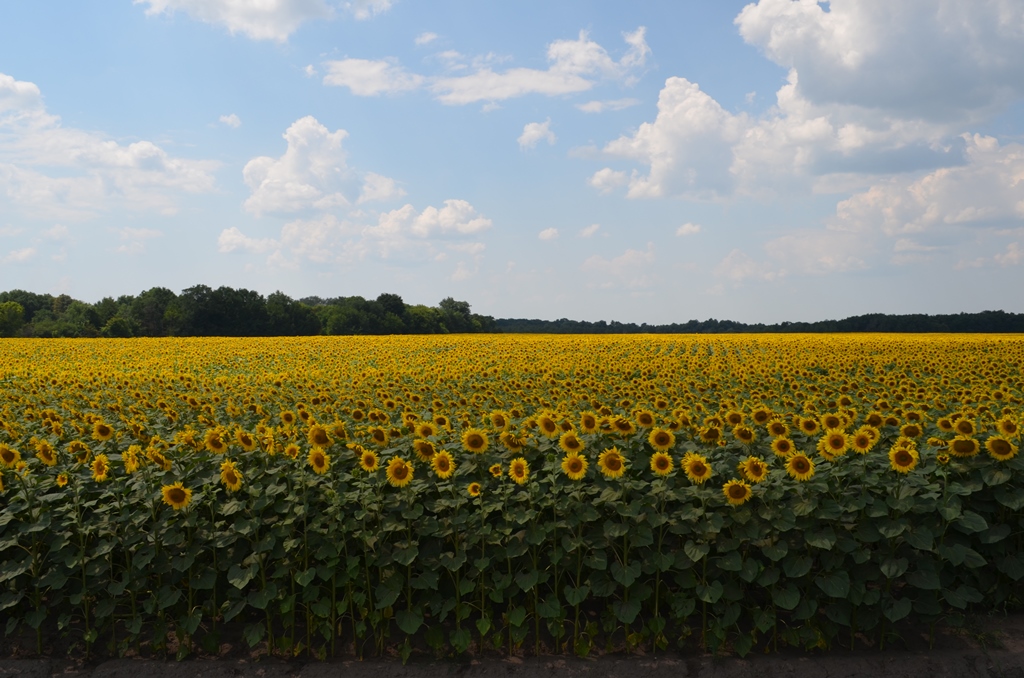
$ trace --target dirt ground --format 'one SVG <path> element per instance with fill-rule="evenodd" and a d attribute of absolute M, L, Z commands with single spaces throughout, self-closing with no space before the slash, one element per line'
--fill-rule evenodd
<path fill-rule="evenodd" d="M 907 637 L 902 647 L 882 651 L 872 650 L 815 652 L 811 653 L 787 652 L 738 658 L 690 655 L 668 652 L 657 655 L 610 655 L 586 660 L 557 656 L 436 660 L 414 657 L 407 666 L 393 660 L 318 662 L 287 662 L 269 658 L 251 659 L 232 658 L 187 660 L 179 662 L 150 659 L 115 659 L 91 665 L 60 658 L 0 659 L 0 678 L 327 678 L 337 676 L 348 678 L 524 678 L 566 676 L 577 678 L 820 678 L 957 678 L 961 677 L 1024 678 L 1024 615 L 976 617 L 966 630 L 942 633 L 932 649 L 928 649 L 926 632 L 918 639 Z"/>

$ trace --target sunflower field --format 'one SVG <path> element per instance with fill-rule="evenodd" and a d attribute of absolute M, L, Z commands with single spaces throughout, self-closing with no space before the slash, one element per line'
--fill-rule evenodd
<path fill-rule="evenodd" d="M 954 623 L 967 612 L 1018 608 L 1024 593 L 1024 463 L 1017 454 L 1024 411 L 1024 338 L 992 335 L 464 336 L 261 339 L 0 340 L 0 619 L 10 646 L 23 653 L 70 652 L 107 654 L 216 652 L 226 642 L 279 656 L 455 655 L 465 653 L 575 653 L 692 648 L 739 653 L 778 649 L 880 646 L 897 641 L 902 630 Z"/>

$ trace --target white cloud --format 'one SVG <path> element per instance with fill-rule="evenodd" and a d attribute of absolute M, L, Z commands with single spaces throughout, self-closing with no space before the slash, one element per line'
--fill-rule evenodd
<path fill-rule="evenodd" d="M 1002 253 L 994 255 L 994 259 L 999 265 L 1004 267 L 1021 264 L 1024 259 L 1024 252 L 1017 241 L 1008 245 L 1006 250 Z"/>
<path fill-rule="evenodd" d="M 539 122 L 529 123 L 524 126 L 523 132 L 517 139 L 519 146 L 522 150 L 535 148 L 540 141 L 546 141 L 549 145 L 553 145 L 556 141 L 556 135 L 550 130 L 550 118 L 543 123 Z"/>
<path fill-rule="evenodd" d="M 384 201 L 391 200 L 405 195 L 405 191 L 399 187 L 394 179 L 371 172 L 367 172 L 364 181 L 363 186 L 358 199 L 357 204 L 373 201 Z"/>
<path fill-rule="evenodd" d="M 622 254 L 609 260 L 599 255 L 594 255 L 585 260 L 581 266 L 581 270 L 595 275 L 597 281 L 594 286 L 605 289 L 623 287 L 634 290 L 650 287 L 655 281 L 654 276 L 650 273 L 652 266 L 656 260 L 653 243 L 648 243 L 646 251 L 628 249 Z"/>
<path fill-rule="evenodd" d="M 1000 145 L 996 139 L 979 135 L 965 136 L 967 164 L 957 167 L 941 168 L 920 177 L 897 176 L 884 183 L 877 184 L 840 202 L 830 225 L 833 229 L 866 233 L 879 231 L 889 236 L 930 231 L 940 228 L 971 225 L 1024 225 L 1024 144 Z"/>
<path fill-rule="evenodd" d="M 714 268 L 714 275 L 738 285 L 749 279 L 768 281 L 774 280 L 779 276 L 779 272 L 775 271 L 767 264 L 753 260 L 750 256 L 738 249 L 734 249 Z"/>
<path fill-rule="evenodd" d="M 323 0 L 260 0 L 255 2 L 242 0 L 133 0 L 134 4 L 147 4 L 146 15 L 152 15 L 182 11 L 194 19 L 208 23 L 223 25 L 233 34 L 240 33 L 252 39 L 283 42 L 307 20 L 330 18 L 333 14 L 331 7 Z M 371 1 L 348 4 L 355 5 L 377 4 Z M 377 0 L 377 3 L 390 4 L 389 0 Z"/>
<path fill-rule="evenodd" d="M 237 114 L 232 113 L 228 115 L 221 115 L 219 118 L 219 122 L 233 128 L 237 128 L 241 126 L 241 120 Z"/>
<path fill-rule="evenodd" d="M 145 242 L 149 240 L 163 236 L 163 232 L 154 229 L 136 228 L 127 227 L 119 230 L 118 233 L 120 239 L 125 242 L 117 248 L 117 252 L 130 255 L 137 255 L 145 252 L 146 247 Z"/>
<path fill-rule="evenodd" d="M 57 224 L 43 232 L 43 237 L 49 240 L 53 240 L 58 241 L 67 239 L 70 235 L 69 229 L 65 226 L 60 224 Z"/>
<path fill-rule="evenodd" d="M 312 64 L 308 64 L 308 65 L 304 67 L 303 72 L 307 77 L 312 77 L 316 76 L 318 72 Z"/>
<path fill-rule="evenodd" d="M 623 98 L 615 100 L 594 100 L 584 103 L 576 105 L 576 108 L 586 113 L 601 113 L 605 111 L 617 111 L 637 105 L 641 103 L 640 99 L 630 98 Z"/>
<path fill-rule="evenodd" d="M 348 87 L 353 94 L 360 96 L 373 96 L 415 90 L 425 82 L 422 76 L 408 72 L 393 59 L 385 60 L 345 59 L 338 61 L 328 61 L 324 65 L 328 71 L 323 80 L 324 85 Z"/>
<path fill-rule="evenodd" d="M 588 226 L 580 230 L 579 235 L 584 238 L 589 238 L 593 236 L 600 228 L 600 224 L 595 223 Z"/>
<path fill-rule="evenodd" d="M 688 222 L 683 224 L 676 229 L 676 236 L 685 236 L 697 234 L 702 230 L 700 225 Z"/>
<path fill-rule="evenodd" d="M 178 194 L 210 192 L 214 187 L 213 170 L 218 163 L 174 157 L 149 140 L 123 144 L 106 138 L 96 133 L 63 126 L 59 117 L 46 111 L 39 88 L 31 82 L 18 81 L 0 72 L 0 193 L 31 216 L 73 219 L 93 216 L 117 207 L 170 213 L 176 211 Z"/>
<path fill-rule="evenodd" d="M 252 192 L 244 204 L 246 210 L 257 215 L 268 213 L 289 213 L 312 209 L 327 210 L 348 205 L 351 201 L 345 196 L 346 191 L 354 192 L 355 173 L 347 166 L 345 153 L 342 144 L 348 133 L 342 129 L 331 132 L 311 115 L 295 121 L 282 136 L 289 144 L 284 154 L 278 158 L 263 156 L 250 160 L 243 169 L 243 177 Z"/>
<path fill-rule="evenodd" d="M 345 9 L 357 20 L 366 20 L 372 18 L 378 14 L 386 13 L 393 5 L 393 0 L 353 0 L 345 3 Z"/>
<path fill-rule="evenodd" d="M 538 238 L 545 241 L 549 240 L 553 240 L 557 238 L 559 234 L 558 229 L 552 227 L 543 230 L 538 234 Z"/>
<path fill-rule="evenodd" d="M 14 263 L 23 263 L 32 259 L 36 253 L 36 249 L 31 247 L 10 251 L 0 262 L 5 264 Z"/>
<path fill-rule="evenodd" d="M 415 45 L 420 46 L 426 45 L 432 42 L 438 38 L 438 34 L 431 32 L 423 32 L 414 39 Z"/>
<path fill-rule="evenodd" d="M 266 252 L 276 247 L 278 243 L 274 240 L 269 238 L 261 239 L 257 239 L 246 236 L 236 227 L 223 230 L 218 238 L 218 251 L 222 253 L 228 253 L 241 251 L 251 253 L 261 253 Z"/>
<path fill-rule="evenodd" d="M 604 168 L 594 173 L 588 180 L 588 184 L 604 194 L 609 193 L 618 187 L 626 184 L 629 180 L 625 172 L 612 170 L 611 168 Z"/>

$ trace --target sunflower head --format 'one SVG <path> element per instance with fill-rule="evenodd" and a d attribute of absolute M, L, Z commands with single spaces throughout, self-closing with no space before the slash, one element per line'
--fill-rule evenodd
<path fill-rule="evenodd" d="M 404 487 L 412 481 L 414 470 L 412 464 L 399 457 L 393 457 L 389 462 L 386 471 L 387 482 L 395 487 Z"/>
<path fill-rule="evenodd" d="M 424 438 L 428 438 L 436 435 L 438 431 L 438 427 L 434 422 L 424 421 L 415 426 L 414 430 L 417 436 Z"/>
<path fill-rule="evenodd" d="M 437 452 L 433 443 L 428 440 L 418 439 L 413 441 L 413 450 L 418 458 L 425 463 L 429 463 L 433 458 Z"/>
<path fill-rule="evenodd" d="M 771 444 L 771 448 L 774 454 L 779 457 L 786 458 L 793 454 L 795 450 L 792 441 L 785 437 L 778 437 L 773 440 Z"/>
<path fill-rule="evenodd" d="M 814 464 L 804 453 L 797 453 L 789 457 L 787 461 L 787 472 L 790 476 L 799 481 L 805 481 L 810 479 L 814 474 Z"/>
<path fill-rule="evenodd" d="M 653 428 L 648 435 L 648 442 L 657 452 L 666 452 L 674 447 L 676 441 L 674 435 L 671 431 L 661 428 Z"/>
<path fill-rule="evenodd" d="M 638 410 L 635 415 L 637 424 L 640 428 L 651 428 L 655 422 L 655 416 L 650 410 Z"/>
<path fill-rule="evenodd" d="M 111 426 L 102 421 L 96 421 L 93 426 L 92 434 L 94 439 L 101 442 L 109 440 L 113 437 L 114 431 Z"/>
<path fill-rule="evenodd" d="M 578 453 L 584 449 L 585 445 L 579 438 L 574 431 L 567 431 L 560 436 L 559 441 L 559 446 L 566 454 Z"/>
<path fill-rule="evenodd" d="M 19 451 L 6 445 L 7 444 L 0 443 L 0 464 L 12 469 L 21 461 L 21 455 Z"/>
<path fill-rule="evenodd" d="M 482 488 L 480 482 L 471 482 L 467 488 L 468 496 L 475 497 L 479 497 L 482 492 Z"/>
<path fill-rule="evenodd" d="M 330 468 L 330 457 L 321 447 L 312 448 L 307 457 L 307 461 L 312 470 L 319 475 L 325 474 Z"/>
<path fill-rule="evenodd" d="M 469 428 L 463 431 L 461 438 L 463 447 L 466 451 L 478 454 L 482 454 L 488 449 L 489 441 L 486 432 L 480 429 L 474 428 Z"/>
<path fill-rule="evenodd" d="M 509 475 L 512 480 L 520 485 L 525 484 L 528 480 L 530 471 L 528 463 L 524 457 L 517 457 L 510 462 L 509 467 Z"/>
<path fill-rule="evenodd" d="M 711 477 L 713 473 L 712 469 L 705 456 L 693 453 L 688 453 L 683 460 L 683 468 L 689 480 L 693 483 L 698 484 L 702 484 Z"/>
<path fill-rule="evenodd" d="M 220 466 L 220 478 L 222 483 L 229 492 L 236 492 L 241 488 L 243 478 L 241 473 L 233 461 L 229 460 L 225 460 Z"/>
<path fill-rule="evenodd" d="M 961 418 L 957 419 L 954 425 L 954 429 L 959 435 L 966 436 L 973 436 L 976 430 L 973 420 L 962 416 Z"/>
<path fill-rule="evenodd" d="M 763 482 L 768 476 L 768 467 L 765 461 L 755 456 L 749 456 L 739 464 L 740 471 L 746 480 L 755 483 Z"/>
<path fill-rule="evenodd" d="M 489 468 L 489 472 L 492 477 L 498 478 L 502 476 L 503 472 L 502 467 L 500 463 L 494 463 Z"/>
<path fill-rule="evenodd" d="M 585 476 L 588 466 L 588 462 L 586 458 L 582 456 L 577 452 L 573 451 L 566 454 L 562 461 L 561 466 L 564 474 L 572 481 L 579 481 Z"/>
<path fill-rule="evenodd" d="M 789 433 L 789 427 L 782 419 L 773 419 L 766 423 L 766 429 L 769 434 L 774 437 L 786 437 Z"/>
<path fill-rule="evenodd" d="M 559 437 L 560 429 L 554 419 L 549 414 L 542 414 L 536 418 L 536 425 L 544 436 L 551 438 Z"/>
<path fill-rule="evenodd" d="M 94 480 L 98 482 L 102 482 L 109 479 L 110 469 L 110 464 L 107 455 L 103 454 L 99 454 L 92 460 L 91 468 Z"/>
<path fill-rule="evenodd" d="M 906 474 L 913 470 L 917 465 L 919 458 L 917 451 L 913 447 L 895 446 L 889 451 L 890 468 L 896 472 Z"/>
<path fill-rule="evenodd" d="M 359 465 L 361 469 L 367 472 L 375 472 L 379 467 L 379 459 L 376 453 L 371 450 L 362 449 L 359 454 Z"/>
<path fill-rule="evenodd" d="M 192 490 L 184 487 L 180 481 L 170 485 L 166 485 L 162 487 L 162 497 L 164 502 L 170 506 L 176 511 L 184 508 L 188 506 L 192 497 Z"/>
<path fill-rule="evenodd" d="M 57 487 L 62 488 L 66 486 L 69 482 L 69 478 L 67 473 L 59 473 L 55 481 Z"/>
<path fill-rule="evenodd" d="M 491 412 L 488 417 L 491 425 L 495 430 L 502 431 L 508 430 L 511 425 L 511 418 L 508 412 L 501 410 L 496 410 Z"/>
<path fill-rule="evenodd" d="M 742 505 L 752 497 L 752 489 L 747 483 L 739 480 L 730 480 L 723 485 L 722 492 L 729 504 L 736 506 Z"/>
<path fill-rule="evenodd" d="M 599 428 L 599 418 L 596 413 L 587 411 L 589 412 L 583 412 L 580 416 L 580 430 L 588 434 L 597 432 Z"/>
<path fill-rule="evenodd" d="M 971 436 L 963 435 L 958 435 L 952 440 L 947 448 L 949 452 L 955 456 L 963 458 L 972 457 L 978 454 L 980 447 L 978 441 Z"/>
<path fill-rule="evenodd" d="M 1008 438 L 1016 438 L 1020 432 L 1020 427 L 1015 419 L 1009 416 L 1004 416 L 996 422 L 996 428 L 1001 436 Z"/>
<path fill-rule="evenodd" d="M 1000 462 L 1006 461 L 1016 456 L 1019 448 L 1006 437 L 1002 435 L 995 435 L 990 437 L 986 441 L 985 446 L 990 456 Z"/>
<path fill-rule="evenodd" d="M 447 479 L 451 477 L 455 470 L 455 463 L 451 453 L 446 450 L 442 450 L 434 455 L 430 461 L 433 469 L 438 478 L 443 479 Z"/>
<path fill-rule="evenodd" d="M 290 443 L 284 447 L 284 454 L 292 459 L 297 459 L 300 453 L 300 449 L 297 443 Z"/>

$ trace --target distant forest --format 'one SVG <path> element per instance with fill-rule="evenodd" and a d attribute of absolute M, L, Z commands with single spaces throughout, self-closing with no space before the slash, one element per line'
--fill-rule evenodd
<path fill-rule="evenodd" d="M 406 304 L 398 294 L 382 294 L 371 300 L 359 296 L 327 298 L 309 297 L 296 300 L 278 291 L 266 297 L 252 290 L 196 285 L 177 294 L 166 288 L 154 287 L 135 296 L 108 297 L 90 305 L 66 295 L 38 294 L 21 290 L 0 292 L 0 337 L 101 337 L 380 335 L 397 334 L 502 333 L 617 334 L 654 333 L 785 333 L 882 332 L 1024 333 L 1024 315 L 993 311 L 944 315 L 900 315 L 872 314 L 807 323 L 753 324 L 715 319 L 658 325 L 598 321 L 503 319 L 472 313 L 470 303 L 447 297 L 434 306 Z"/>

